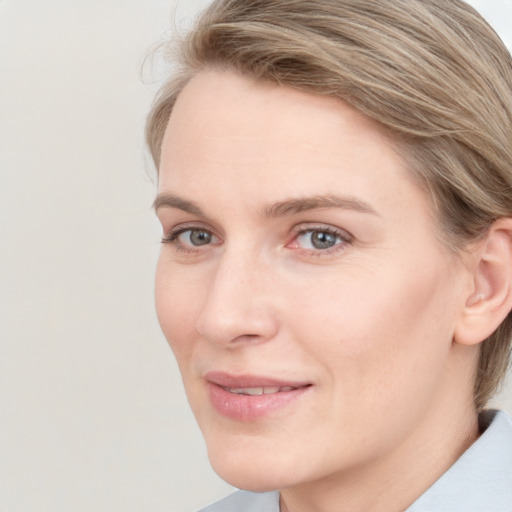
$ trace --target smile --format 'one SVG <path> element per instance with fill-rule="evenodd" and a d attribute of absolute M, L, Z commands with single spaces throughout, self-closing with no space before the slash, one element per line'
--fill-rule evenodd
<path fill-rule="evenodd" d="M 222 372 L 210 372 L 205 376 L 210 402 L 214 409 L 221 415 L 230 419 L 243 422 L 261 420 L 266 417 L 273 416 L 286 408 L 288 412 L 295 402 L 314 387 L 310 382 L 285 381 L 266 377 L 246 375 L 233 375 Z"/>
<path fill-rule="evenodd" d="M 251 396 L 266 395 L 273 394 L 281 392 L 287 392 L 292 391 L 300 387 L 286 386 L 281 387 L 275 386 L 269 387 L 262 387 L 240 388 L 234 388 L 224 387 L 225 390 L 231 393 L 239 395 L 247 395 Z"/>

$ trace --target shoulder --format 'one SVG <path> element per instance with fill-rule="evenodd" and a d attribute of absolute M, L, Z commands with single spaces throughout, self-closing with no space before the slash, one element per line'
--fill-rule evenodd
<path fill-rule="evenodd" d="M 201 510 L 200 512 L 279 512 L 279 492 L 254 493 L 247 491 L 238 491 L 223 499 Z"/>

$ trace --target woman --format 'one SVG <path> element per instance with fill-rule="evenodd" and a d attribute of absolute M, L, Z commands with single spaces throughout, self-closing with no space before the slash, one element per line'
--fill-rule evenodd
<path fill-rule="evenodd" d="M 147 138 L 160 177 L 155 207 L 165 233 L 156 278 L 156 304 L 160 323 L 177 359 L 190 403 L 205 438 L 211 462 L 220 477 L 243 490 L 204 510 L 211 512 L 250 511 L 429 511 L 511 511 L 512 507 L 512 424 L 504 414 L 483 410 L 503 378 L 509 361 L 512 320 L 512 61 L 501 41 L 474 10 L 459 0 L 219 0 L 205 12 L 180 48 L 181 71 L 163 88 L 148 119 Z"/>

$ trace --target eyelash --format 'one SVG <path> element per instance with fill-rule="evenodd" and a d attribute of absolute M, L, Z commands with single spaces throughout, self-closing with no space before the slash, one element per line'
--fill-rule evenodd
<path fill-rule="evenodd" d="M 309 226 L 300 225 L 293 231 L 295 232 L 294 237 L 291 243 L 296 242 L 300 236 L 308 234 L 321 233 L 332 235 L 339 240 L 331 247 L 323 249 L 301 249 L 311 255 L 318 257 L 332 255 L 344 250 L 346 246 L 353 243 L 353 238 L 350 234 L 343 230 L 338 229 L 331 226 L 321 225 L 313 226 L 309 225 Z"/>
<path fill-rule="evenodd" d="M 309 226 L 299 225 L 294 230 L 293 239 L 287 243 L 287 246 L 296 242 L 300 237 L 309 233 L 325 233 L 333 236 L 340 240 L 334 246 L 323 249 L 301 249 L 309 255 L 313 255 L 317 257 L 325 256 L 334 254 L 345 249 L 346 245 L 353 244 L 353 237 L 345 231 L 329 226 Z M 187 245 L 180 243 L 179 237 L 186 232 L 200 232 L 205 233 L 211 237 L 215 237 L 212 231 L 201 226 L 193 225 L 179 226 L 171 231 L 168 235 L 162 238 L 162 244 L 169 244 L 178 252 L 189 254 L 195 254 L 203 249 L 198 246 Z M 204 245 L 207 246 L 212 245 L 210 242 Z M 302 248 L 297 247 L 298 251 Z"/>
<path fill-rule="evenodd" d="M 212 231 L 201 226 L 193 225 L 188 225 L 186 226 L 179 226 L 171 231 L 168 235 L 162 238 L 162 244 L 168 244 L 172 246 L 176 251 L 184 253 L 191 254 L 197 253 L 198 249 L 193 246 L 185 245 L 179 242 L 179 237 L 183 234 L 189 231 L 192 232 L 196 231 L 205 233 L 213 237 L 215 236 Z M 210 245 L 209 243 L 204 245 Z"/>

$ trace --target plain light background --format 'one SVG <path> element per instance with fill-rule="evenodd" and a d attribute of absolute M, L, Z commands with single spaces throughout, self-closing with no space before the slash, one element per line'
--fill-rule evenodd
<path fill-rule="evenodd" d="M 154 173 L 143 145 L 144 118 L 165 69 L 155 61 L 141 74 L 142 63 L 151 46 L 170 35 L 171 27 L 186 28 L 206 0 L 87 0 L 0 0 L 0 512 L 113 512 L 172 511 L 191 512 L 228 493 L 230 489 L 209 468 L 203 442 L 186 403 L 176 365 L 157 324 L 153 304 L 153 276 L 160 233 L 150 207 L 155 190 Z M 482 10 L 512 48 L 512 2 L 508 0 L 473 0 L 473 4 Z M 512 414 L 512 382 L 496 401 Z"/>

